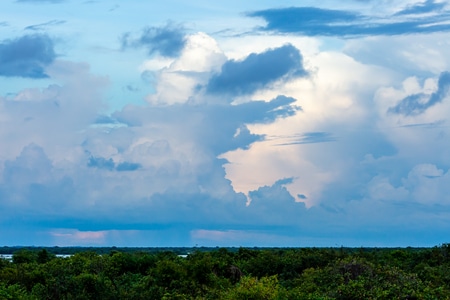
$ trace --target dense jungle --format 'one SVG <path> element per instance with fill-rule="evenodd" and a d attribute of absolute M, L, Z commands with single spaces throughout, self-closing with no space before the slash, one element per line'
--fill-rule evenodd
<path fill-rule="evenodd" d="M 260 300 L 281 299 L 450 299 L 450 244 L 445 244 L 429 248 L 216 248 L 74 248 L 0 247 L 0 253 L 13 254 L 11 259 L 0 259 L 0 299 L 186 299 Z M 69 254 L 65 258 L 55 254 Z"/>

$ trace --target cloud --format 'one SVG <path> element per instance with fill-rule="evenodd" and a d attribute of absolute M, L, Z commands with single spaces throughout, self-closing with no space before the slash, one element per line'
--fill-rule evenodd
<path fill-rule="evenodd" d="M 135 171 L 141 168 L 141 165 L 137 163 L 125 162 L 124 162 L 117 164 L 116 169 L 116 170 L 120 172 L 129 171 Z"/>
<path fill-rule="evenodd" d="M 301 105 L 301 112 L 286 118 L 281 118 L 272 123 L 250 125 L 249 129 L 255 134 L 262 134 L 265 138 L 252 144 L 248 149 L 228 152 L 220 156 L 230 161 L 225 166 L 227 178 L 231 181 L 234 189 L 247 195 L 263 186 L 271 186 L 281 178 L 292 178 L 292 183 L 284 185 L 287 190 L 296 201 L 304 202 L 308 208 L 315 207 L 329 197 L 334 198 L 333 193 L 324 194 L 326 188 L 333 185 L 346 186 L 345 193 L 341 191 L 341 195 L 352 195 L 358 189 L 353 185 L 356 166 L 369 154 L 376 158 L 395 154 L 396 150 L 391 140 L 381 133 L 374 124 L 378 110 L 374 110 L 372 100 L 373 95 L 379 88 L 395 79 L 389 71 L 372 65 L 366 65 L 354 60 L 350 57 L 334 51 L 324 51 L 316 54 L 307 55 L 308 65 L 314 66 L 315 73 L 307 80 L 299 78 L 277 85 L 277 90 L 296 99 L 295 105 Z M 272 95 L 273 91 L 267 90 L 256 93 L 255 97 L 265 98 Z M 339 182 L 340 178 L 345 178 L 345 183 Z M 348 74 L 341 70 L 352 70 Z"/>
<path fill-rule="evenodd" d="M 164 57 L 176 57 L 180 54 L 186 43 L 185 33 L 185 29 L 181 26 L 169 23 L 167 25 L 159 27 L 150 27 L 144 28 L 139 38 L 133 38 L 130 33 L 124 34 L 121 38 L 121 43 L 122 49 L 143 47 L 147 49 L 149 56 L 157 53 Z"/>
<path fill-rule="evenodd" d="M 436 128 L 441 126 L 445 126 L 444 123 L 444 121 L 435 121 L 437 122 L 423 123 L 419 123 L 403 125 L 400 127 L 409 128 L 407 127 L 418 128 L 422 128 L 431 129 Z"/>
<path fill-rule="evenodd" d="M 140 230 L 147 231 L 163 230 L 167 236 L 162 240 L 169 241 L 169 235 L 178 236 L 200 228 L 222 229 L 261 227 L 255 220 L 260 216 L 245 208 L 246 197 L 232 188 L 230 181 L 225 178 L 224 164 L 229 163 L 217 155 L 236 149 L 248 149 L 256 141 L 264 139 L 263 135 L 255 134 L 248 129 L 251 124 L 270 124 L 277 120 L 295 115 L 300 110 L 294 98 L 280 95 L 267 100 L 248 100 L 242 103 L 217 102 L 201 90 L 191 89 L 184 102 L 157 104 L 149 103 L 142 106 L 129 105 L 111 115 L 102 114 L 102 91 L 108 82 L 105 78 L 92 75 L 88 65 L 56 60 L 48 68 L 48 73 L 57 83 L 41 89 L 35 88 L 23 90 L 7 98 L 0 98 L 0 139 L 9 143 L 8 151 L 2 151 L 0 159 L 0 207 L 15 213 L 0 216 L 0 224 L 13 224 L 18 217 L 33 216 L 25 226 L 39 227 L 52 232 L 54 228 L 69 232 L 88 231 L 95 238 L 97 232 L 108 231 L 105 242 L 112 231 Z M 204 34 L 189 36 L 181 55 L 162 71 L 185 69 L 184 75 L 191 77 L 194 84 L 203 84 L 219 70 L 224 58 L 212 39 Z M 257 210 L 271 212 L 270 203 L 261 200 Z M 34 168 L 19 172 L 21 165 L 28 165 Z M 14 136 L 7 128 L 16 128 Z M 287 201 L 286 206 L 297 204 L 293 201 Z M 277 222 L 283 217 L 277 216 L 272 222 Z M 39 177 L 26 178 L 27 173 Z M 159 77 L 160 83 L 164 83 L 165 77 Z M 33 172 L 35 167 L 44 173 Z M 201 97 L 202 101 L 188 100 Z M 59 235 L 55 240 L 64 241 Z M 263 200 L 263 191 L 258 194 Z M 279 208 L 281 212 L 290 208 Z"/>
<path fill-rule="evenodd" d="M 131 108 L 115 113 L 114 116 L 118 122 L 138 127 L 145 126 L 148 118 L 159 124 L 170 121 L 176 124 L 180 122 L 184 123 L 183 127 L 186 131 L 182 139 L 190 138 L 194 142 L 208 147 L 208 151 L 212 151 L 215 156 L 225 152 L 241 148 L 246 148 L 254 142 L 263 138 L 262 136 L 252 134 L 247 128 L 246 124 L 265 123 L 269 123 L 273 122 L 279 118 L 285 118 L 293 115 L 301 109 L 293 104 L 297 100 L 281 95 L 269 101 L 251 101 L 236 105 L 217 103 L 194 104 L 189 103 L 167 106 L 151 107 L 144 109 L 140 108 L 139 111 Z M 196 132 L 192 137 L 187 134 L 191 133 Z M 166 134 L 173 134 L 173 131 Z"/>
<path fill-rule="evenodd" d="M 419 14 L 423 14 L 427 13 L 438 12 L 444 8 L 445 8 L 446 4 L 444 2 L 440 3 L 439 3 L 434 0 L 428 0 L 426 1 L 418 4 L 414 4 L 407 7 L 403 10 L 399 11 L 396 15 L 402 15 Z"/>
<path fill-rule="evenodd" d="M 269 137 L 272 139 L 282 139 L 284 143 L 276 144 L 280 146 L 294 145 L 321 143 L 327 142 L 331 142 L 336 141 L 336 139 L 331 133 L 327 132 L 310 132 L 300 135 L 286 136 L 276 137 L 278 136 L 273 137 Z"/>
<path fill-rule="evenodd" d="M 230 60 L 224 63 L 220 73 L 213 76 L 206 85 L 206 92 L 214 94 L 246 95 L 252 93 L 259 89 L 266 87 L 276 81 L 281 79 L 288 80 L 293 77 L 304 76 L 308 74 L 303 65 L 302 56 L 298 50 L 293 46 L 288 44 L 282 47 L 268 50 L 262 53 L 252 53 L 241 61 Z"/>
<path fill-rule="evenodd" d="M 440 76 L 436 76 L 424 79 L 422 83 L 417 77 L 410 77 L 406 79 L 400 84 L 398 88 L 388 87 L 380 88 L 375 95 L 374 101 L 380 113 L 380 122 L 381 133 L 397 148 L 396 155 L 398 165 L 404 164 L 396 173 L 401 170 L 403 178 L 416 165 L 427 163 L 435 165 L 439 168 L 446 169 L 448 165 L 448 161 L 444 158 L 447 154 L 449 128 L 447 122 L 447 116 L 450 111 L 450 101 L 444 96 L 446 88 L 446 78 L 448 75 L 444 73 Z M 413 103 L 409 111 L 407 106 L 398 106 L 400 104 L 405 104 L 404 99 L 411 99 L 410 95 L 416 95 L 423 94 L 429 96 L 423 99 L 422 105 L 412 102 Z M 406 108 L 400 113 L 395 113 L 388 111 L 396 106 Z M 440 102 L 436 102 L 432 106 L 428 106 L 432 94 L 435 95 L 433 99 L 441 99 Z M 410 126 L 415 124 L 418 126 Z"/>
<path fill-rule="evenodd" d="M 282 232 L 275 230 L 261 230 L 256 229 L 246 230 L 219 230 L 201 229 L 191 230 L 190 234 L 194 245 L 196 244 L 208 247 L 216 247 L 218 244 L 225 247 L 230 246 L 232 247 L 238 245 L 242 247 L 278 247 L 281 245 L 290 246 L 303 244 L 305 240 L 301 238 L 301 242 L 298 238 L 291 236 L 283 236 L 287 232 Z"/>
<path fill-rule="evenodd" d="M 2 153 L 6 157 L 15 157 L 25 146 L 34 143 L 42 147 L 54 160 L 70 160 L 77 155 L 77 145 L 81 144 L 85 137 L 79 132 L 83 132 L 93 124 L 98 117 L 99 111 L 103 108 L 102 91 L 108 84 L 108 79 L 90 74 L 89 67 L 85 64 L 62 61 L 55 61 L 48 69 L 49 75 L 60 84 L 52 84 L 45 88 L 30 88 L 20 91 L 16 94 L 5 98 L 0 97 L 0 123 L 0 139 L 9 145 Z M 56 149 L 67 149 L 64 154 Z M 10 128 L 15 128 L 14 134 L 11 134 Z"/>
<path fill-rule="evenodd" d="M 251 12 L 247 14 L 249 16 L 262 18 L 267 22 L 266 26 L 259 28 L 261 30 L 282 33 L 291 33 L 312 36 L 337 36 L 350 37 L 374 35 L 395 35 L 419 33 L 445 32 L 450 31 L 450 24 L 447 23 L 450 19 L 450 12 L 442 10 L 443 4 L 432 1 L 428 1 L 422 5 L 417 5 L 403 10 L 399 13 L 383 18 L 364 15 L 354 11 L 339 10 L 335 10 L 312 7 L 294 7 L 275 9 L 270 9 Z M 418 12 L 437 13 L 432 15 L 417 16 Z M 413 15 L 409 20 L 403 17 Z"/>
<path fill-rule="evenodd" d="M 0 45 L 0 76 L 11 77 L 45 78 L 49 76 L 44 69 L 53 62 L 56 57 L 53 40 L 46 35 L 37 35 L 28 35 L 12 40 L 4 40 Z"/>
<path fill-rule="evenodd" d="M 419 38 L 415 35 L 379 36 L 373 36 L 361 39 L 356 39 L 348 40 L 345 45 L 344 52 L 358 61 L 370 65 L 376 65 L 390 70 L 399 73 L 400 78 L 408 77 L 413 74 L 420 77 L 426 77 L 433 76 L 440 73 L 444 70 L 450 70 L 450 49 L 443 48 L 441 42 L 448 34 L 444 32 L 433 33 L 420 35 L 420 43 L 415 43 Z"/>
<path fill-rule="evenodd" d="M 5 162 L 5 170 L 4 177 L 8 183 L 13 184 L 20 182 L 25 183 L 38 183 L 48 181 L 50 174 L 51 174 L 52 164 L 44 152 L 43 149 L 35 144 L 30 144 L 24 148 L 18 157 L 13 161 L 9 161 Z"/>
<path fill-rule="evenodd" d="M 268 207 L 272 207 L 272 217 L 273 218 L 272 224 L 287 225 L 286 219 L 293 220 L 297 216 L 305 211 L 304 203 L 296 203 L 294 198 L 288 191 L 285 186 L 293 183 L 293 178 L 279 179 L 271 186 L 264 186 L 249 192 L 249 197 L 252 201 L 249 204 L 256 215 L 265 214 L 262 212 L 258 212 L 258 210 L 264 210 Z M 291 209 L 286 210 L 287 206 Z M 302 198 L 299 194 L 299 198 Z"/>
<path fill-rule="evenodd" d="M 95 121 L 95 124 L 100 124 L 111 125 L 118 124 L 117 120 L 116 120 L 113 118 L 111 116 L 102 114 L 103 115 L 98 115 Z"/>
<path fill-rule="evenodd" d="M 423 93 L 415 94 L 409 96 L 403 99 L 395 106 L 390 108 L 387 112 L 393 113 L 405 115 L 405 116 L 421 114 L 429 108 L 443 101 L 446 96 L 448 95 L 450 87 L 450 72 L 444 72 L 440 74 L 438 83 L 438 87 L 437 91 L 429 95 Z"/>
<path fill-rule="evenodd" d="M 62 20 L 53 20 L 43 23 L 32 25 L 25 27 L 25 30 L 41 30 L 46 28 L 47 27 L 52 26 L 56 26 L 61 25 L 66 23 L 66 21 Z"/>
<path fill-rule="evenodd" d="M 140 65 L 139 72 L 151 72 L 155 93 L 147 96 L 148 103 L 128 106 L 109 115 L 105 114 L 107 97 L 103 92 L 108 85 L 107 78 L 93 75 L 86 63 L 73 63 L 56 59 L 44 69 L 53 82 L 46 87 L 30 87 L 0 98 L 0 142 L 5 145 L 0 152 L 0 211 L 8 213 L 0 214 L 0 235 L 12 243 L 27 244 L 31 238 L 38 244 L 82 245 L 158 245 L 207 245 L 335 246 L 383 246 L 432 245 L 448 239 L 450 205 L 447 200 L 450 162 L 448 119 L 450 102 L 445 99 L 447 74 L 433 71 L 424 63 L 428 78 L 400 74 L 394 65 L 381 67 L 336 51 L 326 51 L 327 40 L 319 47 L 319 39 L 285 36 L 236 37 L 222 50 L 223 40 L 216 41 L 204 33 L 185 35 L 186 42 L 177 56 L 163 58 L 158 51 Z M 431 98 L 441 99 L 418 114 L 386 113 L 409 96 L 418 94 L 427 96 L 418 102 L 429 106 Z M 371 50 L 385 55 L 381 49 L 400 46 L 398 52 L 410 51 L 415 37 L 404 38 L 399 44 L 390 44 L 391 39 L 377 37 L 357 40 L 368 48 L 375 39 L 381 47 Z M 219 79 L 231 92 L 216 93 L 209 85 L 220 91 Z M 271 63 L 276 75 L 258 74 L 269 70 Z M 433 49 L 445 57 L 442 45 Z M 426 36 L 426 44 L 438 36 Z M 249 77 L 239 75 L 248 71 Z"/>
<path fill-rule="evenodd" d="M 93 157 L 91 156 L 88 161 L 87 166 L 93 168 L 102 169 L 104 170 L 111 171 L 115 170 L 120 172 L 131 171 L 135 171 L 141 168 L 141 165 L 137 163 L 127 162 L 115 163 L 112 158 L 107 159 L 102 157 Z"/>
<path fill-rule="evenodd" d="M 54 211 L 54 207 L 58 207 L 62 212 L 69 205 L 76 194 L 74 187 L 73 181 L 67 177 L 58 175 L 52 161 L 45 152 L 43 148 L 35 144 L 31 144 L 24 147 L 19 155 L 14 159 L 5 161 L 2 176 L 4 179 L 0 184 L 0 192 L 1 198 L 0 205 L 3 211 L 16 210 L 16 215 L 36 215 L 41 214 L 45 218 Z M 67 202 L 62 203 L 62 199 Z M 10 219 L 9 216 L 6 220 Z"/>
<path fill-rule="evenodd" d="M 153 57 L 142 65 L 141 69 L 144 74 L 151 74 L 152 80 L 154 84 L 155 93 L 147 96 L 145 100 L 154 105 L 163 105 L 179 103 L 183 103 L 194 100 L 194 96 L 198 93 L 198 87 L 206 84 L 210 77 L 212 72 L 218 72 L 223 63 L 227 60 L 216 40 L 204 33 L 200 32 L 186 36 L 186 44 L 179 56 L 173 59 L 163 58 L 159 56 Z M 200 102 L 203 102 L 204 98 L 200 98 Z"/>
<path fill-rule="evenodd" d="M 326 29 L 331 29 L 328 24 L 334 24 L 337 28 L 339 24 L 355 22 L 360 20 L 360 15 L 356 13 L 348 11 L 335 10 L 312 7 L 290 7 L 292 8 L 270 9 L 248 13 L 248 16 L 253 17 L 263 17 L 268 23 L 264 30 L 277 30 L 285 32 L 294 32 L 298 29 L 303 28 L 302 30 L 317 30 L 317 32 L 325 32 Z"/>
<path fill-rule="evenodd" d="M 90 157 L 88 162 L 87 166 L 90 167 L 101 169 L 103 169 L 111 171 L 115 168 L 115 164 L 111 158 L 110 159 L 106 159 L 101 157 Z"/>
<path fill-rule="evenodd" d="M 97 245 L 101 245 L 105 242 L 106 236 L 111 233 L 107 231 L 81 231 L 74 229 L 69 230 L 67 229 L 56 230 L 51 232 L 52 237 L 56 240 L 58 245 L 70 246 L 85 245 L 90 245 L 88 246 Z"/>

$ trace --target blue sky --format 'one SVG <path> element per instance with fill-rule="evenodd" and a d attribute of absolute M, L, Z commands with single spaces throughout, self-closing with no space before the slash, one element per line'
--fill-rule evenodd
<path fill-rule="evenodd" d="M 147 1 L 5 0 L 0 7 L 0 245 L 119 246 L 432 246 L 449 242 L 450 220 L 450 46 L 450 5 L 449 1 L 383 0 L 306 1 L 191 1 L 169 0 L 163 2 Z"/>

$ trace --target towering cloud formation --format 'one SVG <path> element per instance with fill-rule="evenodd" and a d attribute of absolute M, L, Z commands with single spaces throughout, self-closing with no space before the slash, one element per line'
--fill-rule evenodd
<path fill-rule="evenodd" d="M 28 1 L 2 2 L 0 54 L 0 214 L 0 235 L 7 244 L 65 244 L 147 245 L 320 246 L 422 246 L 448 242 L 450 205 L 448 201 L 450 157 L 449 118 L 450 49 L 447 45 L 450 15 L 446 1 L 365 1 L 323 2 L 320 7 L 289 7 L 289 0 L 280 0 L 276 8 L 267 7 L 267 1 L 200 4 L 194 1 L 145 1 L 132 0 L 114 7 L 104 1 Z"/>

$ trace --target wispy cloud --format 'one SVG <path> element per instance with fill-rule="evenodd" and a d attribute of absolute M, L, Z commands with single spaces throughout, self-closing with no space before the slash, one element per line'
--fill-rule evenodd
<path fill-rule="evenodd" d="M 178 56 L 186 43 L 185 36 L 185 29 L 180 25 L 176 25 L 172 23 L 169 23 L 164 26 L 159 27 L 153 26 L 142 29 L 142 32 L 138 38 L 134 38 L 131 33 L 125 33 L 121 38 L 121 43 L 122 49 L 143 47 L 147 49 L 149 55 L 157 53 L 166 57 L 173 57 Z"/>
<path fill-rule="evenodd" d="M 443 10 L 445 4 L 428 1 L 426 3 L 415 5 L 393 15 L 384 17 L 376 17 L 349 10 L 339 10 L 325 9 L 314 7 L 294 7 L 256 11 L 246 14 L 251 17 L 260 17 L 268 23 L 259 30 L 283 33 L 292 33 L 311 36 L 339 36 L 348 37 L 382 35 L 395 35 L 419 33 L 444 32 L 450 31 L 450 24 L 444 22 L 450 21 L 450 12 Z M 434 14 L 420 15 L 423 13 L 432 13 L 434 12 L 440 14 Z"/>
<path fill-rule="evenodd" d="M 421 3 L 409 5 L 404 9 L 395 14 L 396 15 L 408 15 L 421 14 L 439 12 L 445 8 L 446 4 L 447 3 L 441 2 L 437 2 L 434 0 L 428 0 L 426 1 Z"/>
<path fill-rule="evenodd" d="M 447 126 L 449 125 L 445 125 L 445 121 L 441 120 L 441 121 L 432 122 L 428 123 L 418 123 L 402 125 L 401 127 L 408 128 L 418 128 L 431 129 L 439 127 Z"/>
<path fill-rule="evenodd" d="M 53 20 L 43 23 L 32 25 L 25 27 L 25 30 L 42 30 L 48 28 L 46 27 L 55 26 L 61 25 L 66 23 L 66 21 L 62 20 Z"/>
<path fill-rule="evenodd" d="M 332 142 L 336 141 L 337 139 L 332 133 L 326 132 L 308 132 L 306 133 L 297 135 L 287 136 L 281 136 L 269 137 L 270 140 L 281 140 L 282 142 L 274 145 L 279 146 L 298 145 L 319 143 Z"/>

